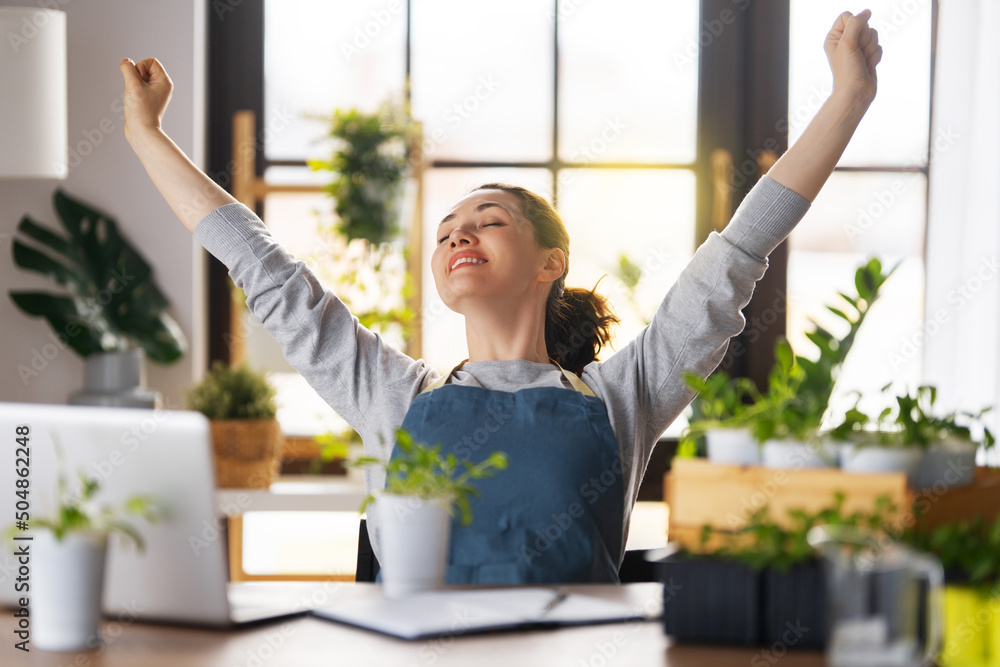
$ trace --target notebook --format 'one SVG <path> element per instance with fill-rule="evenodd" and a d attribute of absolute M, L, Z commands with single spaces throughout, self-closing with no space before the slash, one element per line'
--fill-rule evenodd
<path fill-rule="evenodd" d="M 400 599 L 371 598 L 348 600 L 314 609 L 313 616 L 352 625 L 408 640 L 423 639 L 447 635 L 454 636 L 492 631 L 606 623 L 636 620 L 652 620 L 640 608 L 581 594 L 567 594 L 560 589 L 536 588 L 457 589 L 439 590 L 416 594 Z"/>
<path fill-rule="evenodd" d="M 224 627 L 307 613 L 309 598 L 277 600 L 253 585 L 229 584 L 225 522 L 222 510 L 216 506 L 208 420 L 198 412 L 12 403 L 0 403 L 0 436 L 7 439 L 0 462 L 0 489 L 11 490 L 8 501 L 0 500 L 0 529 L 14 520 L 15 428 L 20 424 L 29 426 L 30 492 L 30 517 L 52 516 L 56 498 L 57 466 L 53 438 L 61 442 L 70 488 L 75 490 L 78 468 L 101 483 L 98 502 L 118 505 L 134 494 L 147 494 L 166 509 L 168 519 L 155 524 L 129 519 L 145 538 L 146 548 L 141 552 L 125 540 L 111 539 L 106 562 L 103 602 L 105 615 L 115 618 L 155 620 L 195 625 Z M 0 544 L 0 604 L 14 607 L 23 593 L 14 590 L 15 564 L 11 551 Z"/>

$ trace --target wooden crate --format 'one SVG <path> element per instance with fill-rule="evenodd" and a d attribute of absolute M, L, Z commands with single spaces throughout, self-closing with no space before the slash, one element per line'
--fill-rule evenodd
<path fill-rule="evenodd" d="M 944 490 L 940 489 L 930 489 L 916 493 L 913 506 L 917 509 L 917 524 L 922 528 L 932 529 L 946 522 L 969 520 L 981 515 L 988 521 L 994 521 L 1000 512 L 1000 469 L 978 467 L 972 485 Z"/>
<path fill-rule="evenodd" d="M 888 496 L 899 512 L 909 511 L 913 500 L 904 473 L 848 474 L 838 469 L 775 469 L 758 466 L 719 465 L 702 459 L 675 459 L 671 471 L 665 475 L 665 499 L 669 508 L 668 538 L 689 549 L 697 549 L 703 525 L 726 530 L 735 530 L 744 526 L 748 517 L 759 508 L 768 505 L 770 517 L 779 524 L 788 525 L 788 510 L 795 509 L 814 512 L 830 507 L 838 490 L 845 495 L 843 512 L 861 511 L 870 512 L 879 496 Z M 719 544 L 721 538 L 709 542 L 707 546 L 710 550 Z"/>

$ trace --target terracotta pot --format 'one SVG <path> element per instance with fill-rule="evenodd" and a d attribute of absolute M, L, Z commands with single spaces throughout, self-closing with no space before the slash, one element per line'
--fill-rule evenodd
<path fill-rule="evenodd" d="M 280 467 L 283 444 L 283 437 L 277 420 L 214 420 L 210 421 L 213 447 L 213 458 L 217 487 L 222 488 L 268 488 L 277 476 Z"/>

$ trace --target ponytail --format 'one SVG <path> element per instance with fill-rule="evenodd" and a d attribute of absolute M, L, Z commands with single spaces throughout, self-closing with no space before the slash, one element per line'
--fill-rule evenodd
<path fill-rule="evenodd" d="M 596 284 L 594 289 L 568 288 L 559 297 L 559 290 L 553 289 L 546 304 L 545 342 L 548 354 L 565 369 L 580 375 L 586 365 L 594 361 L 603 345 L 610 342 L 612 325 L 617 324 L 619 319 L 613 312 L 607 299 L 596 293 Z"/>
<path fill-rule="evenodd" d="M 545 199 L 522 187 L 499 183 L 488 183 L 480 186 L 474 190 L 500 190 L 518 197 L 522 214 L 534 227 L 536 241 L 544 248 L 560 248 L 566 257 L 566 265 L 563 275 L 553 283 L 546 303 L 545 342 L 549 357 L 565 369 L 580 375 L 586 365 L 594 361 L 602 347 L 610 342 L 612 326 L 620 321 L 613 312 L 607 299 L 596 293 L 596 289 L 565 288 L 565 277 L 569 267 L 569 236 L 559 215 Z"/>

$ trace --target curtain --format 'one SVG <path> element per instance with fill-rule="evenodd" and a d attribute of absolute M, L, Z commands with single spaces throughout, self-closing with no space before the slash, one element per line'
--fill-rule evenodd
<path fill-rule="evenodd" d="M 940 6 L 931 134 L 930 183 L 927 243 L 926 306 L 924 321 L 924 381 L 937 387 L 940 408 L 977 411 L 987 405 L 997 406 L 989 416 L 991 430 L 1000 426 L 1000 268 L 1000 37 L 1000 3 L 995 0 L 941 0 Z M 980 461 L 1000 465 L 1000 451 L 980 454 Z"/>

